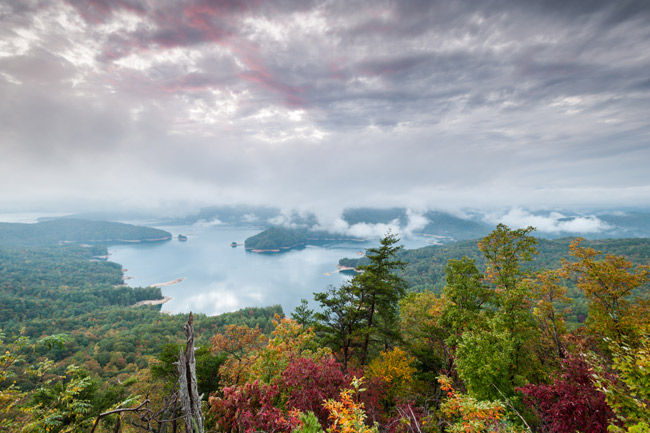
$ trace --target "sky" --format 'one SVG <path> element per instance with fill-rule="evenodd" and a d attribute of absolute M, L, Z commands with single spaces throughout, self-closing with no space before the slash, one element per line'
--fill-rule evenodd
<path fill-rule="evenodd" d="M 521 209 L 649 206 L 650 202 L 650 1 L 586 1 L 278 0 L 15 0 L 0 4 L 0 207 L 4 211 L 50 209 L 57 210 L 158 209 L 162 212 L 213 205 L 243 203 L 335 212 L 351 206 L 404 206 L 414 209 Z"/>

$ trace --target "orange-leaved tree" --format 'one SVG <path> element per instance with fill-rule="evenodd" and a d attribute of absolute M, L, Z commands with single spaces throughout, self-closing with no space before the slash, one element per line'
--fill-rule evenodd
<path fill-rule="evenodd" d="M 325 359 L 331 357 L 331 351 L 327 348 L 320 347 L 317 343 L 315 334 L 312 328 L 305 328 L 296 321 L 287 317 L 280 319 L 277 315 L 273 323 L 275 328 L 266 345 L 260 349 L 251 367 L 251 372 L 256 379 L 266 383 L 274 383 L 278 381 L 291 361 L 301 358 L 316 360 Z"/>
<path fill-rule="evenodd" d="M 259 351 L 266 341 L 266 337 L 262 333 L 259 327 L 253 328 L 243 325 L 228 325 L 223 333 L 218 333 L 210 339 L 213 352 L 220 353 L 225 353 L 228 357 L 221 366 L 219 371 L 223 385 L 235 385 L 247 382 L 250 375 L 250 370 L 258 356 Z"/>
<path fill-rule="evenodd" d="M 327 430 L 328 433 L 378 433 L 377 425 L 369 426 L 365 424 L 366 416 L 364 409 L 364 404 L 359 401 L 359 393 L 365 391 L 361 386 L 363 382 L 363 378 L 355 378 L 352 379 L 351 388 L 342 390 L 340 394 L 340 401 L 330 399 L 324 403 L 324 408 L 330 412 L 329 418 L 332 423 Z"/>

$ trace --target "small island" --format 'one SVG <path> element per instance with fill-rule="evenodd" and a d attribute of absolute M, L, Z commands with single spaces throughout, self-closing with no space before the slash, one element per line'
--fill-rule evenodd
<path fill-rule="evenodd" d="M 188 240 L 188 238 L 187 236 L 182 234 L 178 234 L 177 238 L 178 240 L 179 241 L 184 242 Z"/>

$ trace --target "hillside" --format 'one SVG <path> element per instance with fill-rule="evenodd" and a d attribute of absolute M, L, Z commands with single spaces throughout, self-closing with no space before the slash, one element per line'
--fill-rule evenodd
<path fill-rule="evenodd" d="M 1 244 L 0 250 L 0 347 L 5 338 L 10 340 L 21 335 L 26 338 L 38 338 L 44 335 L 66 333 L 68 337 L 63 346 L 50 355 L 55 361 L 54 370 L 61 374 L 67 365 L 76 364 L 94 376 L 106 378 L 127 377 L 148 366 L 152 356 L 157 355 L 165 344 L 174 343 L 182 336 L 182 325 L 187 319 L 187 314 L 171 316 L 160 313 L 160 306 L 136 306 L 138 301 L 162 299 L 161 289 L 157 287 L 130 287 L 123 285 L 122 265 L 108 261 L 95 259 L 95 255 L 106 255 L 106 247 L 102 245 L 83 246 L 72 243 L 42 246 Z M 277 314 L 282 314 L 282 308 L 278 305 L 262 308 L 250 308 L 213 317 L 200 314 L 196 315 L 198 332 L 202 333 L 201 342 L 207 346 L 209 336 L 214 334 L 228 324 L 258 326 L 266 332 L 272 330 L 271 320 Z M 28 389 L 34 384 L 19 381 L 19 385 Z"/>
<path fill-rule="evenodd" d="M 431 291 L 439 295 L 446 283 L 445 276 L 445 269 L 449 260 L 454 259 L 460 259 L 465 256 L 475 260 L 479 269 L 485 269 L 485 259 L 478 249 L 477 240 L 472 240 L 402 251 L 398 254 L 399 258 L 407 263 L 405 270 L 398 274 L 405 279 L 411 292 Z M 601 251 L 605 254 L 613 254 L 623 256 L 636 265 L 645 265 L 650 263 L 650 238 L 631 238 L 629 239 L 615 239 L 585 240 L 582 245 Z M 524 269 L 535 271 L 545 269 L 555 269 L 561 266 L 562 260 L 569 259 L 569 244 L 576 238 L 562 238 L 553 240 L 543 239 L 538 239 L 537 249 L 539 254 L 534 257 L 533 261 L 524 265 Z M 575 325 L 583 321 L 587 314 L 587 307 L 584 294 L 571 287 L 568 296 L 573 300 L 567 320 Z M 344 258 L 339 260 L 339 265 L 354 268 L 358 266 L 367 264 L 367 258 Z"/>
<path fill-rule="evenodd" d="M 0 223 L 0 242 L 4 245 L 49 245 L 59 243 L 100 243 L 123 242 L 146 242 L 171 240 L 170 232 L 153 228 L 121 223 L 104 221 L 96 221 L 68 218 L 63 218 L 37 222 L 33 224 L 15 223 Z"/>
<path fill-rule="evenodd" d="M 475 260 L 480 268 L 485 266 L 485 260 L 477 245 L 478 240 L 471 240 L 442 245 L 436 245 L 410 250 L 404 250 L 399 253 L 399 258 L 408 263 L 402 275 L 407 281 L 411 290 L 416 291 L 430 290 L 439 293 L 444 285 L 444 270 L 447 263 L 450 259 L 459 259 L 465 256 Z M 650 260 L 650 238 L 631 238 L 627 239 L 615 239 L 585 240 L 582 245 L 599 250 L 606 254 L 612 254 L 624 256 L 636 264 L 647 264 Z M 527 267 L 534 270 L 556 268 L 560 266 L 562 259 L 569 259 L 569 245 L 575 238 L 538 239 L 537 249 L 539 253 Z M 341 266 L 352 267 L 367 263 L 366 258 L 343 258 L 338 261 Z"/>
<path fill-rule="evenodd" d="M 422 227 L 413 231 L 421 234 L 441 236 L 455 240 L 461 240 L 474 239 L 485 235 L 490 232 L 492 226 L 483 222 L 464 219 L 445 212 L 429 210 L 421 215 L 426 220 L 426 224 Z M 386 209 L 366 208 L 353 208 L 344 210 L 342 218 L 345 222 L 352 226 L 356 224 L 392 224 L 404 228 L 408 226 L 409 222 L 409 212 L 404 208 L 390 208 Z"/>

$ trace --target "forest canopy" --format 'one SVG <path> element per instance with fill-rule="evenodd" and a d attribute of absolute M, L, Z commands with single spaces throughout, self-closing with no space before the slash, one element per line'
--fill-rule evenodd
<path fill-rule="evenodd" d="M 581 239 L 540 240 L 533 236 L 534 228 L 514 229 L 501 225 L 480 240 L 404 252 L 398 237 L 390 232 L 358 262 L 350 262 L 360 271 L 343 284 L 313 294 L 320 308 L 312 310 L 305 301 L 287 318 L 279 306 L 246 309 L 214 317 L 160 314 L 159 307 L 135 306 L 136 300 L 160 298 L 160 289 L 121 286 L 121 265 L 95 259 L 106 247 L 66 244 L 37 247 L 17 245 L 0 248 L 0 293 L 2 297 L 0 345 L 0 429 L 27 433 L 76 431 L 133 432 L 188 431 L 182 421 L 188 418 L 180 404 L 177 362 L 184 347 L 183 328 L 191 322 L 196 336 L 195 379 L 201 394 L 205 431 L 360 432 L 559 432 L 644 432 L 650 430 L 650 374 L 645 367 L 650 361 L 649 245 L 647 239 L 587 242 Z"/>

